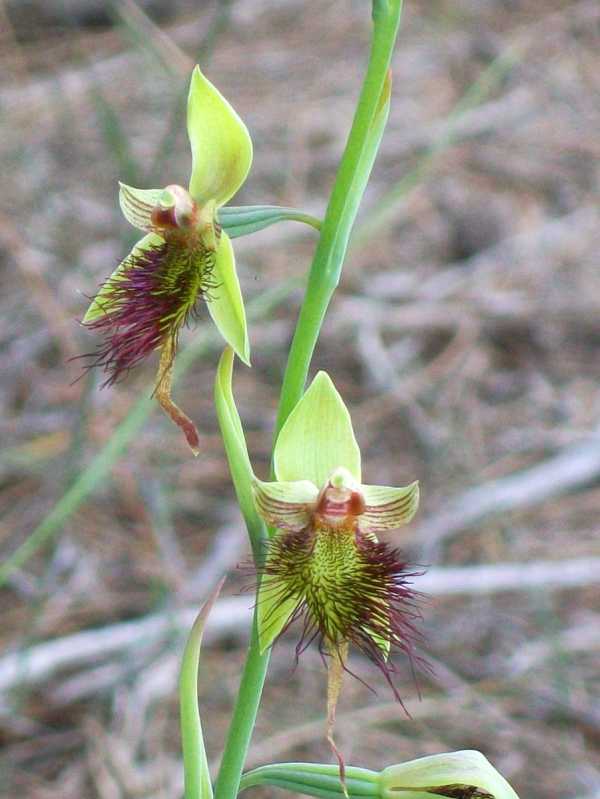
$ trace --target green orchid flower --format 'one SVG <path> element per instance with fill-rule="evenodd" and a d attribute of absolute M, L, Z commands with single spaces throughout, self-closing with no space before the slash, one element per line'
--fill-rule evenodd
<path fill-rule="evenodd" d="M 303 619 L 302 637 L 297 647 L 298 654 L 317 637 L 321 651 L 328 659 L 328 739 L 338 759 L 343 779 L 343 760 L 332 739 L 335 711 L 349 645 L 354 644 L 380 668 L 400 702 L 391 678 L 395 670 L 388 657 L 391 647 L 403 651 L 413 663 L 421 661 L 415 653 L 415 619 L 418 615 L 410 579 L 415 575 L 397 549 L 377 540 L 377 534 L 407 524 L 416 512 L 419 496 L 418 482 L 400 488 L 366 485 L 361 483 L 361 457 L 347 408 L 326 373 L 320 372 L 286 421 L 277 440 L 274 452 L 275 482 L 254 481 L 256 509 L 263 520 L 276 529 L 262 567 L 258 599 L 258 632 L 262 652 L 295 620 Z"/>
<path fill-rule="evenodd" d="M 518 799 L 517 794 L 504 778 L 480 752 L 473 749 L 432 755 L 390 766 L 379 772 L 357 767 L 347 768 L 346 795 L 352 799 L 395 799 L 399 796 L 403 799 Z M 331 799 L 342 799 L 344 792 L 333 766 L 319 763 L 279 763 L 259 767 L 248 772 L 242 777 L 240 792 L 254 786 L 273 786 L 283 788 L 298 794 Z"/>
<path fill-rule="evenodd" d="M 174 184 L 162 189 L 138 189 L 120 183 L 120 206 L 127 220 L 145 234 L 102 286 L 82 320 L 84 325 L 103 334 L 104 342 L 91 357 L 90 366 L 101 366 L 108 375 L 104 385 L 115 383 L 154 350 L 161 351 L 155 395 L 163 409 L 183 431 L 193 452 L 198 454 L 198 435 L 195 425 L 171 399 L 172 370 L 181 328 L 197 316 L 200 300 L 204 299 L 214 322 L 225 340 L 245 363 L 249 364 L 250 351 L 245 312 L 230 238 L 219 223 L 218 211 L 238 190 L 246 178 L 252 162 L 252 143 L 246 126 L 227 101 L 196 67 L 192 75 L 187 106 L 187 128 L 192 150 L 192 172 L 188 189 Z"/>

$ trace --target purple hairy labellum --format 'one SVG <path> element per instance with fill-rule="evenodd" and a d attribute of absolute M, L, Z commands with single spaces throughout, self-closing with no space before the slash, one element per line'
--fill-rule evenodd
<path fill-rule="evenodd" d="M 113 385 L 156 349 L 161 351 L 155 395 L 164 410 L 183 431 L 192 450 L 198 451 L 198 434 L 192 422 L 170 399 L 170 389 L 173 364 L 181 328 L 197 317 L 200 299 L 209 300 L 211 291 L 219 291 L 214 279 L 215 251 L 206 245 L 199 209 L 186 190 L 178 186 L 168 186 L 165 193 L 171 204 L 148 205 L 127 194 L 128 211 L 152 234 L 152 241 L 134 249 L 113 275 L 106 280 L 95 300 L 95 314 L 91 320 L 84 320 L 85 327 L 103 334 L 104 340 L 95 353 L 88 354 L 88 367 L 102 367 L 108 376 L 102 385 Z M 214 238 L 217 247 L 221 229 L 216 226 Z"/>

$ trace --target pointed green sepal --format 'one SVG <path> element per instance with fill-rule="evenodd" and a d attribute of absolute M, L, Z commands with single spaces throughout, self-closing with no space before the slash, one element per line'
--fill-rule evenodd
<path fill-rule="evenodd" d="M 290 621 L 294 612 L 301 600 L 300 595 L 282 595 L 282 588 L 281 581 L 268 574 L 262 576 L 256 602 L 257 624 L 260 652 L 264 653 L 273 643 Z"/>
<path fill-rule="evenodd" d="M 361 479 L 361 466 L 360 451 L 355 438 L 349 413 L 341 397 L 326 372 L 319 372 L 306 392 L 289 416 L 278 437 L 274 452 L 274 467 L 277 478 L 282 481 L 308 480 L 321 488 L 337 468 L 344 466 L 358 483 Z"/>
<path fill-rule="evenodd" d="M 201 609 L 189 635 L 182 659 L 179 682 L 180 714 L 180 722 L 184 769 L 184 799 L 212 799 L 213 794 L 203 737 L 198 702 L 198 676 L 201 641 L 206 621 L 223 585 L 224 578 L 217 586 Z"/>
<path fill-rule="evenodd" d="M 417 481 L 405 487 L 397 487 L 362 485 L 361 490 L 365 503 L 365 509 L 359 519 L 359 529 L 365 534 L 375 534 L 388 530 L 395 529 L 409 522 L 417 511 L 419 500 L 419 485 Z"/>
<path fill-rule="evenodd" d="M 110 298 L 112 286 L 114 282 L 119 280 L 124 272 L 129 268 L 136 255 L 144 251 L 163 243 L 163 239 L 158 235 L 153 233 L 149 233 L 136 243 L 130 252 L 103 284 L 91 303 L 82 320 L 82 324 L 88 324 L 93 322 L 104 315 L 111 312 L 111 302 Z"/>
<path fill-rule="evenodd" d="M 254 233 L 277 223 L 285 221 L 295 221 L 304 223 L 319 231 L 321 226 L 321 220 L 292 208 L 262 205 L 264 206 L 242 206 L 238 207 L 230 206 L 221 208 L 218 213 L 218 219 L 223 228 L 232 239 Z"/>
<path fill-rule="evenodd" d="M 218 207 L 222 206 L 236 193 L 248 174 L 252 160 L 252 143 L 246 126 L 228 102 L 196 66 L 193 71 L 188 98 L 187 125 L 192 152 L 192 172 L 189 188 L 191 194 L 200 206 L 213 199 Z"/>
<path fill-rule="evenodd" d="M 119 203 L 123 214 L 131 225 L 143 231 L 152 231 L 153 227 L 151 217 L 153 211 L 158 204 L 166 208 L 175 205 L 175 198 L 163 189 L 138 189 L 119 182 Z"/>
<path fill-rule="evenodd" d="M 380 799 L 396 799 L 400 796 L 404 799 L 437 799 L 437 797 L 459 796 L 472 797 L 479 799 L 518 799 L 517 795 L 510 785 L 480 752 L 469 750 L 428 756 L 386 768 L 380 773 Z"/>
<path fill-rule="evenodd" d="M 235 264 L 235 259 L 232 244 L 227 234 L 222 233 L 217 251 L 215 255 L 215 263 L 212 278 L 216 287 L 210 290 L 207 305 L 212 318 L 224 339 L 246 365 L 250 366 L 250 348 L 244 304 Z"/>

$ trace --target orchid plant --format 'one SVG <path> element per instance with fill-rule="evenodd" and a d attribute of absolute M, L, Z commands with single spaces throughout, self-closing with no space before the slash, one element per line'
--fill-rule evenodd
<path fill-rule="evenodd" d="M 419 486 L 415 480 L 400 488 L 362 483 L 361 456 L 347 408 L 328 374 L 320 371 L 305 392 L 311 359 L 325 314 L 338 282 L 352 227 L 387 122 L 391 93 L 390 62 L 400 22 L 402 0 L 373 0 L 373 25 L 370 58 L 351 129 L 323 222 L 297 210 L 270 206 L 226 207 L 250 172 L 253 145 L 246 126 L 223 96 L 196 67 L 190 80 L 187 124 L 193 158 L 188 188 L 175 183 L 159 189 L 120 186 L 120 206 L 128 222 L 145 234 L 98 291 L 82 321 L 86 328 L 104 337 L 87 364 L 105 369 L 107 385 L 122 378 L 155 350 L 159 353 L 155 393 L 157 401 L 184 434 L 195 455 L 202 450 L 196 426 L 171 398 L 171 378 L 180 330 L 207 309 L 226 345 L 215 376 L 215 406 L 235 490 L 252 545 L 257 592 L 250 646 L 218 774 L 213 785 L 208 769 L 197 698 L 200 646 L 203 627 L 218 590 L 207 601 L 191 631 L 181 662 L 180 697 L 185 799 L 235 799 L 239 792 L 256 785 L 269 785 L 324 799 L 345 797 L 491 799 L 517 799 L 513 790 L 481 753 L 471 751 L 440 754 L 385 768 L 381 773 L 347 765 L 334 740 L 335 711 L 351 645 L 368 657 L 383 675 L 403 711 L 403 701 L 394 683 L 394 652 L 402 654 L 412 668 L 428 667 L 419 652 L 418 570 L 408 564 L 401 552 L 377 538 L 380 533 L 408 524 L 418 508 Z M 231 239 L 284 220 L 297 220 L 314 226 L 320 233 L 284 375 L 275 430 L 271 480 L 260 479 L 254 472 L 231 385 L 235 358 L 250 365 L 250 343 Z M 315 640 L 327 665 L 326 735 L 336 759 L 336 764 L 275 763 L 242 773 L 273 645 L 292 626 L 299 627 L 298 655 Z"/>

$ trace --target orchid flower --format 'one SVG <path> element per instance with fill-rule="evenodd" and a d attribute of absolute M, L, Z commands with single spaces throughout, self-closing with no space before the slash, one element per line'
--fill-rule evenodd
<path fill-rule="evenodd" d="M 172 370 L 181 328 L 198 315 L 201 300 L 205 300 L 210 314 L 224 339 L 245 363 L 249 364 L 249 345 L 245 312 L 230 238 L 219 223 L 218 211 L 238 190 L 246 178 L 252 162 L 252 143 L 246 126 L 227 101 L 196 67 L 192 75 L 187 108 L 187 127 L 192 153 L 192 171 L 188 189 L 174 183 L 162 189 L 138 189 L 120 183 L 120 205 L 126 220 L 145 234 L 102 286 L 82 320 L 84 325 L 104 335 L 104 341 L 91 356 L 90 366 L 102 366 L 108 376 L 104 385 L 113 384 L 156 349 L 161 351 L 155 395 L 162 408 L 183 431 L 194 454 L 198 454 L 198 435 L 195 425 L 171 399 Z"/>
<path fill-rule="evenodd" d="M 349 646 L 353 644 L 373 661 L 385 675 L 397 699 L 401 701 L 391 679 L 394 669 L 388 657 L 391 648 L 402 650 L 413 661 L 420 661 L 413 646 L 417 634 L 413 623 L 418 616 L 411 580 L 418 572 L 411 571 L 399 551 L 377 539 L 377 534 L 408 523 L 416 511 L 419 497 L 418 482 L 402 487 L 364 485 L 361 481 L 361 458 L 348 411 L 326 372 L 320 372 L 286 421 L 278 437 L 274 453 L 275 482 L 254 481 L 256 509 L 262 518 L 277 531 L 269 543 L 258 594 L 258 627 L 261 650 L 265 650 L 294 620 L 303 619 L 303 630 L 297 650 L 298 655 L 317 637 L 321 651 L 328 659 L 328 739 L 338 759 L 343 780 L 343 761 L 333 741 L 335 710 Z"/>

